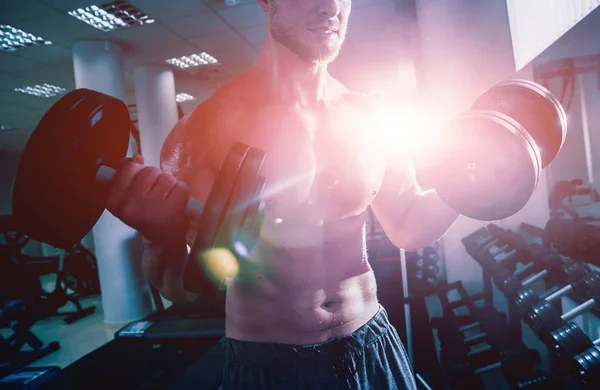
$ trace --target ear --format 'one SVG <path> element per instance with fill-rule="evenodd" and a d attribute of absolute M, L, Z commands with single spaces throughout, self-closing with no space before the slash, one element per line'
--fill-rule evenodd
<path fill-rule="evenodd" d="M 272 1 L 270 0 L 257 0 L 258 3 L 262 10 L 266 12 L 268 11 L 269 1 Z"/>

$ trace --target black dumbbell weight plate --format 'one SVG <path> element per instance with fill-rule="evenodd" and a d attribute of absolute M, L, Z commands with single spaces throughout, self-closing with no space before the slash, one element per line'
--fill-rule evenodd
<path fill-rule="evenodd" d="M 600 346 L 595 346 L 576 356 L 573 360 L 573 368 L 572 370 L 576 377 L 584 384 L 590 386 L 596 386 L 588 388 L 598 388 L 597 386 L 600 386 Z"/>
<path fill-rule="evenodd" d="M 126 156 L 130 134 L 130 119 L 127 107 L 122 101 L 101 93 L 85 89 L 79 89 L 68 93 L 58 100 L 43 117 L 31 135 L 21 157 L 13 189 L 12 210 L 14 216 L 18 219 L 19 229 L 34 239 L 62 249 L 69 249 L 88 233 L 102 214 L 105 208 L 109 186 L 96 182 L 96 174 L 99 164 L 117 167 L 121 158 Z"/>
<path fill-rule="evenodd" d="M 250 147 L 241 143 L 234 143 L 223 161 L 221 168 L 208 197 L 202 213 L 198 221 L 198 229 L 185 267 L 184 278 L 184 288 L 189 291 L 202 293 L 204 296 L 211 297 L 223 288 L 222 284 L 211 272 L 207 265 L 205 255 L 208 250 L 215 248 L 220 226 L 223 218 L 227 213 L 227 209 L 230 198 L 235 189 L 235 183 L 239 173 Z"/>
<path fill-rule="evenodd" d="M 594 346 L 589 337 L 574 323 L 570 323 L 566 326 L 558 329 L 552 332 L 551 336 L 554 341 L 554 350 L 558 356 L 566 358 L 571 358 L 578 354 L 583 352 Z"/>
<path fill-rule="evenodd" d="M 463 114 L 450 123 L 438 137 L 439 146 L 436 151 L 444 163 L 444 168 L 435 179 L 435 188 L 442 199 L 459 213 L 475 219 L 488 221 L 503 219 L 519 211 L 529 200 L 538 182 L 541 169 L 541 163 L 539 151 L 528 134 L 521 125 L 505 115 L 489 111 L 474 111 Z"/>
<path fill-rule="evenodd" d="M 548 341 L 551 332 L 568 324 L 561 318 L 561 313 L 550 303 L 544 300 L 533 306 L 530 312 L 525 316 L 525 320 L 529 325 L 534 333 L 544 342 Z"/>
<path fill-rule="evenodd" d="M 595 299 L 597 302 L 600 301 L 600 272 L 595 271 L 588 274 L 574 285 L 574 293 L 581 298 L 585 300 L 591 299 Z"/>
<path fill-rule="evenodd" d="M 514 302 L 521 316 L 525 316 L 529 313 L 532 308 L 536 303 L 540 302 L 540 298 L 538 294 L 529 288 L 525 287 L 518 291 L 515 298 Z"/>
<path fill-rule="evenodd" d="M 227 209 L 218 230 L 215 245 L 220 248 L 224 248 L 235 256 L 239 266 L 238 277 L 242 278 L 247 275 L 254 276 L 254 264 L 248 258 L 251 249 L 256 245 L 260 232 L 255 230 L 255 225 L 260 222 L 253 219 L 262 217 L 258 212 L 261 199 L 264 179 L 259 175 L 267 155 L 262 151 L 251 147 L 244 161 L 235 182 L 235 190 L 231 195 Z M 252 229 L 245 229 L 248 225 Z"/>
<path fill-rule="evenodd" d="M 567 128 L 567 118 L 563 107 L 553 94 L 541 85 L 527 80 L 507 80 L 493 86 L 480 95 L 472 106 L 473 110 L 491 110 L 503 113 L 513 118 L 523 126 L 533 138 L 541 151 L 542 166 L 546 167 L 559 152 L 566 138 Z"/>
<path fill-rule="evenodd" d="M 257 184 L 251 205 L 247 208 L 243 218 L 243 225 L 242 229 L 249 238 L 247 244 L 247 249 L 250 253 L 260 238 L 261 231 L 264 223 L 265 205 L 261 200 L 262 195 L 266 184 L 265 178 L 261 176 Z"/>

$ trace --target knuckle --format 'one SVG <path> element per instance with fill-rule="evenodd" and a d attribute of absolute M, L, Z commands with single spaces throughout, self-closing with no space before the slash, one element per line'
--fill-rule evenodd
<path fill-rule="evenodd" d="M 150 166 L 146 166 L 142 168 L 141 168 L 138 174 L 142 177 L 147 178 L 153 177 L 158 175 L 158 171 L 157 173 L 158 168 Z"/>

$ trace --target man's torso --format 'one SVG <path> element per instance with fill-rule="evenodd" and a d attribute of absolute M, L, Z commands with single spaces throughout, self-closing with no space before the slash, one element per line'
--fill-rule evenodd
<path fill-rule="evenodd" d="M 209 104 L 217 104 L 221 109 L 215 111 L 213 120 L 192 120 L 186 132 L 212 122 L 218 138 L 204 163 L 218 167 L 233 142 L 238 141 L 263 150 L 268 154 L 262 172 L 267 184 L 262 198 L 266 205 L 265 220 L 259 245 L 252 251 L 251 260 L 260 267 L 248 283 L 233 279 L 228 285 L 226 308 L 228 337 L 240 340 L 301 344 L 321 342 L 335 336 L 351 333 L 367 322 L 378 310 L 375 279 L 367 260 L 365 244 L 365 211 L 378 192 L 385 173 L 386 143 L 373 125 L 366 97 L 342 91 L 335 97 L 309 109 L 285 105 L 263 104 L 240 100 L 228 100 L 227 95 L 235 93 L 235 82 L 227 91 L 215 94 Z M 188 179 L 193 195 L 196 181 L 203 178 Z"/>

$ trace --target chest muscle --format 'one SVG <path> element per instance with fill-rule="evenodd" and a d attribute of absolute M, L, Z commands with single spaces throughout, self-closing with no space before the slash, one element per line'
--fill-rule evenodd
<path fill-rule="evenodd" d="M 262 173 L 267 183 L 263 198 L 267 205 L 265 227 L 266 231 L 273 230 L 271 236 L 290 235 L 288 229 L 294 229 L 294 236 L 305 243 L 315 241 L 315 237 L 305 238 L 307 234 L 313 236 L 323 229 L 335 228 L 341 220 L 361 214 L 373 199 L 381 185 L 385 168 L 383 145 L 368 129 L 368 118 L 351 110 L 327 109 L 318 113 L 268 108 L 241 116 L 235 129 L 231 129 L 232 138 L 263 150 L 268 154 Z"/>

